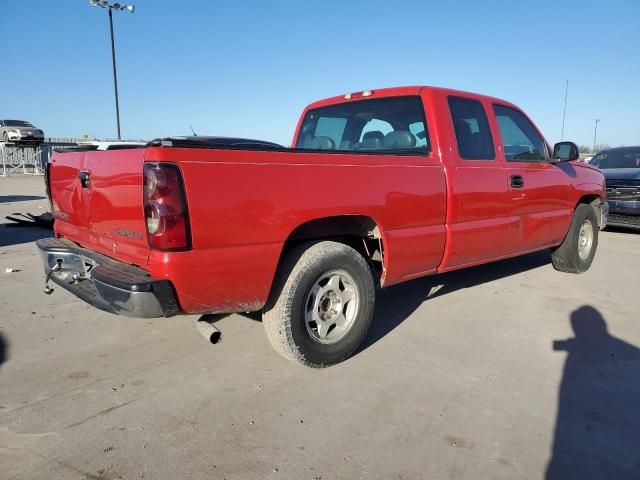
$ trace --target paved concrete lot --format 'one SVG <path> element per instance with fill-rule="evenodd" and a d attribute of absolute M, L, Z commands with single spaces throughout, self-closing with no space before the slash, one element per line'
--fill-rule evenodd
<path fill-rule="evenodd" d="M 579 276 L 554 272 L 547 252 L 392 287 L 380 294 L 373 328 L 363 349 L 347 362 L 321 371 L 291 365 L 271 350 L 258 320 L 235 314 L 221 320 L 222 344 L 209 346 L 194 328 L 196 317 L 144 320 L 122 318 L 97 311 L 59 288 L 50 297 L 42 294 L 43 274 L 33 241 L 49 232 L 31 228 L 15 229 L 0 225 L 0 479 L 220 479 L 493 479 L 640 478 L 640 234 L 618 231 L 601 233 L 598 253 L 591 271 Z M 0 215 L 16 212 L 42 213 L 47 208 L 41 177 L 0 179 Z"/>

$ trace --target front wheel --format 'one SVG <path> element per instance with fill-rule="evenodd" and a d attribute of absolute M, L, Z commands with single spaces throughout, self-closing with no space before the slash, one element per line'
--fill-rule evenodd
<path fill-rule="evenodd" d="M 599 228 L 596 213 L 592 206 L 584 204 L 580 204 L 576 209 L 568 233 L 563 242 L 552 254 L 552 263 L 555 269 L 560 271 L 572 273 L 582 273 L 588 270 L 592 263 L 596 253 L 598 242 L 598 236 Z"/>
<path fill-rule="evenodd" d="M 263 313 L 263 324 L 269 341 L 276 351 L 284 357 L 298 364 L 313 367 L 325 367 L 345 360 L 357 349 L 366 335 L 374 311 L 375 290 L 372 272 L 365 259 L 354 249 L 344 244 L 330 241 L 304 243 L 286 254 L 278 270 L 271 297 Z"/>

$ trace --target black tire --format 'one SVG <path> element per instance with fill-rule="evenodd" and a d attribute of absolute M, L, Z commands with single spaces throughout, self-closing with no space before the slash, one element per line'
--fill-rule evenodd
<path fill-rule="evenodd" d="M 341 362 L 351 356 L 364 340 L 373 315 L 375 300 L 375 286 L 371 269 L 362 255 L 352 248 L 344 244 L 331 241 L 321 241 L 302 244 L 285 255 L 278 269 L 270 298 L 263 312 L 263 323 L 268 340 L 277 352 L 290 361 L 309 367 L 320 368 Z M 308 317 L 313 298 L 312 290 L 325 276 L 329 276 L 337 272 L 345 272 L 350 278 L 349 291 L 356 291 L 357 302 L 348 327 L 334 343 L 323 343 L 313 332 L 313 327 L 309 327 Z M 346 307 L 348 300 L 339 304 L 341 313 Z"/>
<path fill-rule="evenodd" d="M 598 242 L 598 235 L 599 229 L 596 212 L 591 205 L 584 204 L 580 204 L 576 209 L 568 232 L 562 244 L 552 252 L 552 263 L 554 268 L 559 271 L 571 273 L 582 273 L 588 270 L 592 263 L 596 253 Z M 586 222 L 590 224 L 591 234 L 591 245 L 589 251 L 582 250 L 582 255 L 580 246 L 581 238 L 581 231 Z"/>

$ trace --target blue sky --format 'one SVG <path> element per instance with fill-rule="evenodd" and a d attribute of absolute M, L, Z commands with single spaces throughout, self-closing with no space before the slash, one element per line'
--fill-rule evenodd
<path fill-rule="evenodd" d="M 313 100 L 353 91 L 391 86 L 422 84 L 452 87 L 496 96 L 515 102 L 531 116 L 551 143 L 560 139 L 565 81 L 570 80 L 564 139 L 592 145 L 594 119 L 599 117 L 598 141 L 612 145 L 640 143 L 640 0 L 556 1 L 459 0 L 454 2 L 399 1 L 217 1 L 135 0 L 136 13 L 118 12 L 114 15 L 123 138 L 147 138 L 188 133 L 191 124 L 198 134 L 246 136 L 289 144 L 300 110 Z M 103 138 L 116 136 L 107 10 L 90 7 L 87 0 L 3 0 L 0 12 L 0 36 L 9 46 L 2 49 L 3 67 L 0 77 L 0 117 L 26 119 L 43 128 L 48 136 L 73 137 L 89 134 Z"/>

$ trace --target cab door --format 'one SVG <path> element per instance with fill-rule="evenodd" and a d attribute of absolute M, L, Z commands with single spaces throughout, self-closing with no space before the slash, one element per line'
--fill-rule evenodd
<path fill-rule="evenodd" d="M 449 190 L 450 201 L 449 216 L 447 220 L 448 234 L 448 247 L 439 271 L 443 271 L 474 263 L 481 263 L 499 256 L 503 248 L 507 235 L 508 197 L 509 193 L 503 161 L 496 155 L 494 144 L 492 129 L 487 117 L 486 108 L 491 106 L 475 98 L 450 95 L 447 99 L 450 116 L 451 133 L 448 137 L 455 140 L 448 153 L 449 159 L 448 163 L 455 170 L 450 173 Z"/>
<path fill-rule="evenodd" d="M 508 229 L 506 242 L 502 254 L 507 255 L 534 250 L 560 242 L 566 234 L 573 211 L 569 204 L 570 194 L 569 190 L 571 169 L 563 168 L 564 165 L 551 163 L 546 142 L 526 116 L 516 109 L 509 106 L 494 104 L 493 111 L 500 134 L 500 142 L 499 155 L 504 163 L 509 186 Z"/>

